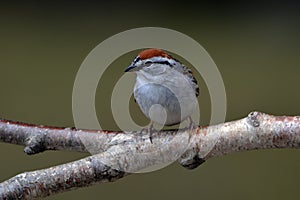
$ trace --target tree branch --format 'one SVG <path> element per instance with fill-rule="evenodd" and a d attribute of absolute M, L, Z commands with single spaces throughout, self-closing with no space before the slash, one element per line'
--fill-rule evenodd
<path fill-rule="evenodd" d="M 0 184 L 0 199 L 12 199 L 17 198 L 26 199 L 39 198 L 65 191 L 93 184 L 117 180 L 131 173 L 143 170 L 151 170 L 150 166 L 164 166 L 176 160 L 183 166 L 189 169 L 195 168 L 209 158 L 224 155 L 230 153 L 258 149 L 281 148 L 300 148 L 300 116 L 274 116 L 258 112 L 252 112 L 245 118 L 235 121 L 207 127 L 196 127 L 192 129 L 170 130 L 153 133 L 153 144 L 149 139 L 149 134 L 145 132 L 121 132 L 78 130 L 70 128 L 59 128 L 31 125 L 12 122 L 4 120 L 0 120 L 0 141 L 25 146 L 24 153 L 33 154 L 49 150 L 67 150 L 83 152 L 90 152 L 95 155 L 76 161 L 46 169 L 22 173 Z"/>

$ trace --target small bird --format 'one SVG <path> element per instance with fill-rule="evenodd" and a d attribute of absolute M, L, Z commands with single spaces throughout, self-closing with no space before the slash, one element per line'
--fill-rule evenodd
<path fill-rule="evenodd" d="M 136 75 L 136 82 L 134 88 L 134 97 L 141 110 L 146 117 L 151 120 L 150 128 L 153 129 L 153 122 L 163 125 L 169 126 L 181 123 L 185 119 L 189 118 L 191 126 L 192 122 L 191 116 L 198 104 L 197 98 L 199 94 L 199 88 L 197 82 L 190 69 L 185 66 L 180 62 L 164 51 L 160 49 L 151 48 L 141 51 L 135 58 L 129 67 L 125 68 L 125 72 L 134 72 Z M 150 132 L 150 139 L 152 143 L 151 133 L 151 129 Z"/>

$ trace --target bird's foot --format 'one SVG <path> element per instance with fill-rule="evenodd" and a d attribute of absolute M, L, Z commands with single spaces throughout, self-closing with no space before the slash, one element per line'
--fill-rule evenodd
<path fill-rule="evenodd" d="M 190 143 L 190 138 L 191 140 L 193 130 L 196 128 L 196 125 L 193 121 L 190 115 L 188 118 L 189 123 L 188 128 L 189 132 L 189 136 L 188 140 Z"/>
<path fill-rule="evenodd" d="M 155 130 L 153 126 L 153 122 L 152 121 L 149 127 L 148 126 L 149 137 L 151 144 L 153 144 L 152 139 L 152 135 Z"/>
<path fill-rule="evenodd" d="M 141 132 L 145 132 L 144 131 L 148 133 L 149 134 L 149 138 L 152 145 L 153 143 L 152 138 L 152 134 L 157 130 L 154 129 L 153 122 L 151 122 L 149 126 L 147 128 L 143 128 L 141 131 Z"/>
<path fill-rule="evenodd" d="M 189 122 L 189 126 L 188 126 L 190 130 L 193 130 L 196 126 L 196 125 L 193 121 L 190 115 L 188 118 Z"/>

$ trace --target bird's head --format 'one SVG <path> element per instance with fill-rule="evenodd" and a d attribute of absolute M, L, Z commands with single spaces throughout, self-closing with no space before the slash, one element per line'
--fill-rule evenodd
<path fill-rule="evenodd" d="M 137 55 L 133 61 L 130 66 L 125 69 L 125 72 L 134 72 L 138 74 L 140 72 L 149 74 L 154 75 L 158 75 L 163 73 L 167 70 L 171 68 L 175 65 L 177 61 L 171 56 L 164 51 L 160 49 L 150 48 L 152 49 L 148 49 L 144 50 Z"/>

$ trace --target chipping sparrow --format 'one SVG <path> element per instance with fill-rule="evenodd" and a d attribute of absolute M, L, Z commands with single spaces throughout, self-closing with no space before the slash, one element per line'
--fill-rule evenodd
<path fill-rule="evenodd" d="M 138 54 L 129 67 L 125 69 L 125 72 L 133 72 L 137 75 L 134 90 L 134 97 L 141 110 L 151 121 L 151 129 L 153 122 L 159 123 L 158 124 L 171 126 L 179 123 L 188 118 L 191 120 L 191 116 L 198 103 L 197 98 L 199 94 L 199 88 L 197 82 L 190 69 L 189 69 L 177 60 L 162 50 L 158 49 L 146 49 Z"/>

